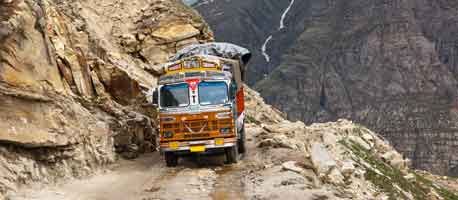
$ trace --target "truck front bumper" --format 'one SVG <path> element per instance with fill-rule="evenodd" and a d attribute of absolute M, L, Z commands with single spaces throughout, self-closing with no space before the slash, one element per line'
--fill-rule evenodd
<path fill-rule="evenodd" d="M 216 144 L 215 139 L 207 140 L 192 141 L 176 142 L 165 142 L 160 144 L 160 151 L 163 152 L 190 152 L 191 154 L 191 148 L 194 146 L 204 146 L 205 148 L 205 152 L 214 150 L 219 149 L 224 149 L 224 148 L 236 146 L 236 142 L 237 142 L 236 138 L 224 138 L 224 143 L 222 144 Z M 172 146 L 171 143 L 175 143 Z"/>

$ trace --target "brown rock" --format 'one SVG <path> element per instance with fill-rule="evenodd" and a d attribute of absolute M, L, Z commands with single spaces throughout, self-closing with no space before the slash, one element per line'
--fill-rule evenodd
<path fill-rule="evenodd" d="M 149 64 L 166 61 L 168 53 L 176 50 L 175 42 L 168 44 L 159 44 L 151 39 L 151 29 L 160 41 L 188 39 L 195 36 L 203 41 L 212 40 L 190 25 L 198 16 L 190 9 L 184 6 L 178 1 L 160 1 L 148 2 L 135 0 L 131 3 L 113 2 L 101 3 L 63 0 L 58 2 L 52 1 L 40 2 L 33 0 L 25 1 L 2 2 L 0 8 L 0 195 L 15 189 L 22 184 L 41 181 L 52 182 L 59 177 L 82 176 L 92 173 L 95 169 L 113 162 L 115 155 L 113 151 L 116 142 L 118 148 L 136 154 L 146 149 L 154 149 L 155 128 L 151 119 L 155 117 L 154 109 L 141 106 L 145 97 L 141 91 L 156 86 L 156 73 L 150 73 Z M 143 12 L 149 16 L 151 23 L 147 24 L 142 20 Z M 116 136 L 128 136 L 125 141 L 113 141 Z M 161 55 L 154 48 L 159 48 L 165 54 Z"/>
<path fill-rule="evenodd" d="M 102 83 L 99 79 L 96 72 L 94 71 L 91 72 L 92 83 L 94 84 L 94 88 L 96 92 L 97 95 L 101 97 L 106 97 L 109 95 L 106 92 L 105 88 Z"/>
<path fill-rule="evenodd" d="M 306 171 L 303 168 L 299 167 L 295 161 L 287 161 L 289 162 L 284 162 L 282 165 L 283 170 L 287 170 L 295 172 L 300 174 L 304 171 Z"/>
<path fill-rule="evenodd" d="M 127 52 L 131 53 L 137 51 L 138 46 L 139 42 L 137 40 L 134 35 L 129 34 L 125 34 L 121 36 L 121 43 L 125 48 L 127 51 Z"/>
<path fill-rule="evenodd" d="M 174 42 L 180 41 L 186 39 L 196 36 L 200 33 L 199 30 L 198 30 L 191 25 L 189 24 L 169 24 L 168 26 L 164 27 L 162 27 L 152 32 L 151 36 L 162 39 L 169 43 Z"/>
<path fill-rule="evenodd" d="M 51 147 L 66 146 L 71 144 L 69 140 L 66 136 L 58 135 L 60 134 L 42 130 L 35 130 L 27 129 L 20 127 L 13 126 L 11 127 L 1 127 L 3 131 L 0 132 L 0 142 L 8 143 L 13 144 L 20 144 L 20 145 L 28 148 L 41 147 Z M 33 132 L 33 134 L 29 133 Z"/>
<path fill-rule="evenodd" d="M 177 42 L 176 47 L 176 51 L 178 51 L 187 46 L 195 44 L 197 44 L 200 42 L 194 37 L 192 38 L 187 39 Z"/>
<path fill-rule="evenodd" d="M 141 55 L 152 64 L 158 64 L 166 62 L 172 54 L 166 50 L 166 48 L 158 46 L 149 46 L 144 48 L 140 51 L 140 53 Z"/>
<path fill-rule="evenodd" d="M 2 22 L 2 26 L 6 26 L 5 28 L 10 30 L 0 37 L 1 44 L 0 45 L 0 81 L 8 84 L 13 87 L 22 88 L 39 92 L 43 92 L 49 89 L 56 91 L 63 92 L 64 89 L 59 72 L 56 66 L 52 56 L 48 50 L 50 48 L 48 40 L 44 38 L 41 32 L 35 28 L 37 21 L 30 7 L 25 2 L 21 1 L 14 7 L 5 7 L 5 9 L 10 9 L 1 14 L 2 16 L 11 13 L 22 12 L 22 15 L 14 15 L 8 16 L 9 21 Z M 13 12 L 11 9 L 15 9 Z"/>

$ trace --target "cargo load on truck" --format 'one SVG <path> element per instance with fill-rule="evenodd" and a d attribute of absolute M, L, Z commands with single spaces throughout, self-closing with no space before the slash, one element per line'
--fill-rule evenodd
<path fill-rule="evenodd" d="M 206 55 L 215 56 L 223 58 L 237 60 L 241 60 L 244 68 L 250 60 L 252 55 L 248 49 L 229 43 L 213 42 L 214 43 L 209 43 L 193 45 L 186 47 L 181 50 L 174 56 L 169 61 L 176 61 L 188 57 L 198 55 Z"/>
<path fill-rule="evenodd" d="M 158 106 L 159 120 L 159 129 L 160 149 L 164 156 L 168 166 L 175 166 L 178 162 L 178 158 L 183 155 L 225 152 L 228 162 L 232 163 L 237 162 L 238 154 L 245 152 L 244 113 L 244 101 L 243 84 L 246 65 L 251 57 L 251 53 L 246 49 L 229 43 L 208 43 L 206 44 L 192 45 L 183 49 L 170 59 L 169 63 L 164 64 L 163 74 L 159 77 L 158 86 L 155 90 L 153 101 Z"/>

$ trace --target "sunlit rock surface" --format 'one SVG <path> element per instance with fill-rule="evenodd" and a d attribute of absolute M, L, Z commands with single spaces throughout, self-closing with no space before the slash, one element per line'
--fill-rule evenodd
<path fill-rule="evenodd" d="M 3 0 L 0 3 L 0 193 L 13 190 L 18 186 L 32 182 L 52 182 L 55 178 L 88 175 L 96 169 L 114 161 L 116 151 L 125 157 L 135 157 L 139 152 L 155 150 L 155 114 L 153 108 L 143 105 L 146 103 L 143 91 L 155 86 L 157 73 L 155 65 L 164 62 L 179 49 L 188 44 L 212 41 L 212 34 L 207 25 L 195 11 L 176 0 L 136 0 L 127 2 L 107 0 L 97 1 Z"/>

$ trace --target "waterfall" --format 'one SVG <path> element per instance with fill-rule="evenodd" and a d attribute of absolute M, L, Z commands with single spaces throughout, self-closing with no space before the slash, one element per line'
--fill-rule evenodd
<path fill-rule="evenodd" d="M 291 9 L 293 5 L 295 0 L 291 0 L 289 5 L 283 13 L 280 20 L 280 25 L 278 29 L 279 30 L 286 28 L 284 22 L 287 15 Z M 269 62 L 270 62 L 270 57 L 268 53 L 267 52 L 267 47 L 268 43 L 272 40 L 273 36 L 274 35 L 270 35 L 265 41 L 261 49 L 262 51 L 263 56 L 264 56 L 266 61 Z"/>
<path fill-rule="evenodd" d="M 282 15 L 281 18 L 280 22 L 280 26 L 278 30 L 280 30 L 284 28 L 285 28 L 284 21 L 291 8 L 294 3 L 295 0 L 291 0 L 290 4 L 289 5 Z"/>
<path fill-rule="evenodd" d="M 267 53 L 267 51 L 266 53 L 268 43 L 269 43 L 273 36 L 271 34 L 265 41 L 262 47 L 262 53 L 265 58 L 266 61 L 269 62 L 270 62 L 270 57 Z"/>

